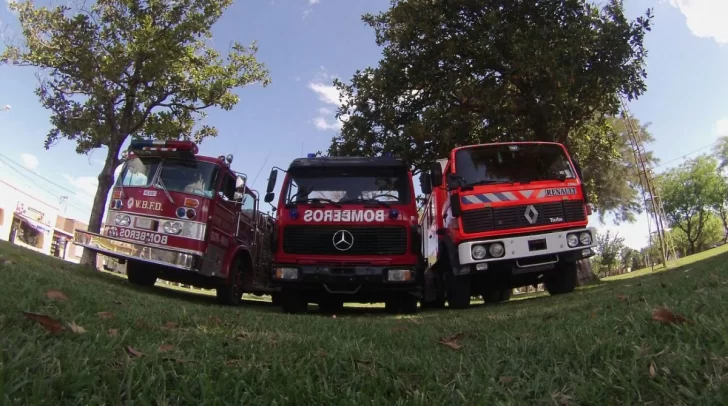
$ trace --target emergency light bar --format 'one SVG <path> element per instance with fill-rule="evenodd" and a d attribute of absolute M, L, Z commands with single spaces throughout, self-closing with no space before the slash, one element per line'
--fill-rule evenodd
<path fill-rule="evenodd" d="M 177 156 L 194 155 L 198 153 L 198 146 L 192 141 L 168 140 L 164 141 L 156 140 L 135 140 L 130 143 L 129 151 L 134 153 L 137 156 Z"/>

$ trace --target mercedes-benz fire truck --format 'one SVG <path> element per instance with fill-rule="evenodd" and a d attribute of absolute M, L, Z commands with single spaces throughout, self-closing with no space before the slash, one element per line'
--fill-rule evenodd
<path fill-rule="evenodd" d="M 446 300 L 452 308 L 468 308 L 472 296 L 482 296 L 485 302 L 496 302 L 509 300 L 513 288 L 543 283 L 550 294 L 570 293 L 575 289 L 577 278 L 577 261 L 593 256 L 595 229 L 586 227 L 591 210 L 584 187 L 581 169 L 562 144 L 543 142 L 514 142 L 464 146 L 452 150 L 449 157 L 432 164 L 428 176 L 424 173 L 421 178 L 423 192 L 429 195 L 420 223 L 423 231 L 423 252 L 426 259 L 425 284 L 423 305 L 430 307 L 443 307 Z"/>
<path fill-rule="evenodd" d="M 318 303 L 320 312 L 329 313 L 339 311 L 345 302 L 371 303 L 384 302 L 388 311 L 416 312 L 421 295 L 422 277 L 421 237 L 418 231 L 416 203 L 411 173 L 406 162 L 395 157 L 318 157 L 310 153 L 307 158 L 294 159 L 287 170 L 272 168 L 264 201 L 271 203 L 274 198 L 274 189 L 279 169 L 286 173 L 276 211 L 278 231 L 274 251 L 274 278 L 281 288 L 281 301 L 284 313 L 305 312 L 309 303 Z"/>
<path fill-rule="evenodd" d="M 259 211 L 259 199 L 257 193 L 246 186 L 246 175 L 231 170 L 232 155 L 215 157 L 199 156 L 196 144 L 191 141 L 160 141 L 143 140 L 132 142 L 124 158 L 123 167 L 113 189 L 105 224 L 100 234 L 75 229 L 75 243 L 126 265 L 127 278 L 133 284 L 147 286 L 155 285 L 157 278 L 208 289 L 216 289 L 218 302 L 231 305 L 238 304 L 244 292 L 258 295 L 273 294 L 279 290 L 272 285 L 270 243 L 276 227 L 273 219 Z"/>

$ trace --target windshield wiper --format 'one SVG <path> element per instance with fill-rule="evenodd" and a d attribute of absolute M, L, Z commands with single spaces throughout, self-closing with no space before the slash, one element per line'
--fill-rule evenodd
<path fill-rule="evenodd" d="M 337 207 L 341 207 L 341 204 L 332 200 L 325 198 L 305 198 L 307 199 L 303 199 L 295 201 L 291 201 L 286 204 L 286 207 L 293 207 L 300 203 L 322 202 L 324 202 L 332 204 L 336 206 Z"/>
<path fill-rule="evenodd" d="M 389 208 L 390 204 L 386 202 L 377 200 L 373 198 L 369 199 L 360 198 L 356 198 L 354 199 L 348 199 L 339 201 L 339 203 L 348 203 L 365 202 L 363 203 L 373 202 L 377 203 L 385 207 Z"/>
<path fill-rule="evenodd" d="M 161 178 L 161 174 L 163 165 L 163 160 L 159 165 L 156 172 L 153 184 L 154 187 L 162 189 L 165 194 L 169 200 L 172 204 L 176 204 L 168 191 L 165 186 Z"/>

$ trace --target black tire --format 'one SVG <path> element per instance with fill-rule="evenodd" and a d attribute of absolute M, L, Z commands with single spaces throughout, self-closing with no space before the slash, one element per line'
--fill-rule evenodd
<path fill-rule="evenodd" d="M 385 312 L 391 314 L 395 314 L 398 312 L 399 304 L 397 299 L 395 298 L 391 298 L 385 301 Z"/>
<path fill-rule="evenodd" d="M 127 261 L 126 272 L 127 278 L 131 284 L 148 287 L 152 286 L 156 283 L 157 275 L 152 266 L 135 261 Z"/>
<path fill-rule="evenodd" d="M 501 290 L 501 296 L 500 300 L 503 302 L 509 301 L 512 295 L 513 289 L 513 288 L 508 287 L 510 288 L 505 288 Z"/>
<path fill-rule="evenodd" d="M 271 301 L 273 305 L 280 305 L 281 303 L 281 293 L 272 293 L 271 296 Z"/>
<path fill-rule="evenodd" d="M 326 299 L 319 303 L 319 312 L 323 314 L 334 314 L 341 311 L 344 307 L 344 303 L 342 300 L 334 299 Z"/>
<path fill-rule="evenodd" d="M 470 306 L 471 292 L 470 279 L 468 275 L 464 276 L 455 276 L 451 273 L 449 273 L 446 278 L 447 282 L 447 299 L 450 308 L 457 309 L 465 309 Z"/>
<path fill-rule="evenodd" d="M 308 303 L 305 299 L 300 293 L 293 291 L 287 292 L 282 292 L 280 301 L 281 301 L 282 312 L 289 314 L 296 314 L 305 313 L 308 307 Z"/>
<path fill-rule="evenodd" d="M 414 314 L 418 312 L 418 307 L 419 299 L 413 296 L 409 295 L 405 295 L 400 299 L 399 304 L 400 311 L 404 314 Z"/>
<path fill-rule="evenodd" d="M 566 262 L 568 263 L 563 263 L 555 269 L 545 275 L 544 276 L 544 286 L 550 295 L 568 294 L 574 291 L 577 283 L 577 266 L 575 262 Z"/>
<path fill-rule="evenodd" d="M 243 274 L 245 271 L 242 260 L 241 258 L 236 258 L 231 268 L 230 272 L 229 279 L 224 282 L 216 288 L 217 302 L 224 305 L 233 306 L 240 304 L 244 293 L 243 288 Z"/>

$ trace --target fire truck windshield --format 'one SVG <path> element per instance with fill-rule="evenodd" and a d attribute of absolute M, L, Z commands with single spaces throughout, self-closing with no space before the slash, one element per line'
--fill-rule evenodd
<path fill-rule="evenodd" d="M 405 204 L 410 202 L 410 184 L 406 168 L 381 168 L 363 167 L 343 168 L 339 167 L 331 168 L 317 167 L 319 168 L 299 168 L 289 171 L 288 181 L 284 188 L 286 199 L 286 204 L 293 204 L 310 202 L 319 199 L 322 203 L 331 202 L 339 204 L 352 204 L 370 201 L 376 201 L 388 204 Z"/>
<path fill-rule="evenodd" d="M 161 165 L 159 177 L 167 191 L 186 193 L 212 198 L 214 194 L 214 182 L 218 169 L 217 164 L 195 160 L 174 158 L 154 159 L 146 158 L 142 160 L 134 157 L 125 164 L 115 186 L 132 187 L 150 187 Z"/>
<path fill-rule="evenodd" d="M 534 181 L 574 179 L 575 173 L 563 149 L 557 144 L 533 144 L 514 144 L 483 146 L 474 148 L 467 148 L 458 150 L 455 155 L 455 164 L 457 178 L 466 185 L 497 183 L 525 183 Z"/>

